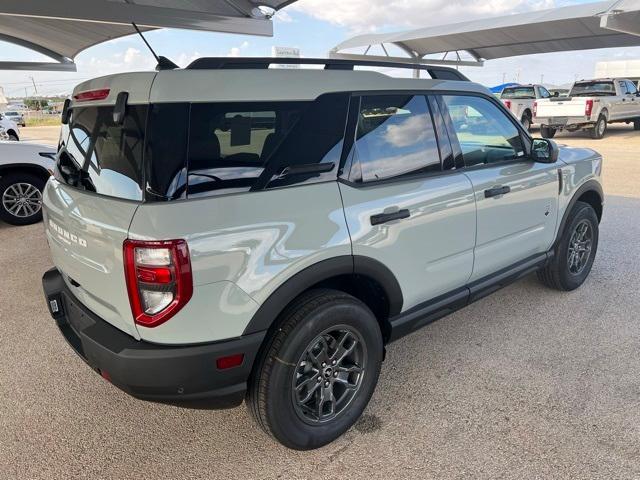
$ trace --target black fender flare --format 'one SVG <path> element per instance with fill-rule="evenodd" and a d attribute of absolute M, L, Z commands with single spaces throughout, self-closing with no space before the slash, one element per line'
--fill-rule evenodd
<path fill-rule="evenodd" d="M 278 287 L 258 309 L 245 329 L 242 335 L 247 335 L 269 329 L 273 323 L 288 304 L 305 291 L 317 284 L 333 277 L 344 275 L 361 275 L 369 277 L 376 281 L 382 286 L 389 301 L 389 318 L 401 312 L 403 301 L 402 290 L 394 274 L 382 263 L 369 257 L 361 256 L 343 255 L 320 261 L 302 270 L 291 277 Z"/>
<path fill-rule="evenodd" d="M 562 233 L 569 218 L 569 215 L 579 198 L 586 192 L 593 191 L 598 195 L 602 204 L 604 204 L 604 193 L 601 185 L 598 181 L 591 179 L 581 185 L 575 192 L 571 198 L 564 213 L 558 228 L 553 246 L 555 248 L 562 235 Z"/>

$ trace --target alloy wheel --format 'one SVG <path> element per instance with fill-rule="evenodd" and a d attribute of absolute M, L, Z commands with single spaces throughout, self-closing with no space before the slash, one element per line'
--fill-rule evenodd
<path fill-rule="evenodd" d="M 567 261 L 569 272 L 573 275 L 578 275 L 582 273 L 588 263 L 591 254 L 593 242 L 593 232 L 591 224 L 588 220 L 581 220 L 576 226 L 572 234 L 569 242 L 569 246 L 567 254 Z"/>
<path fill-rule="evenodd" d="M 344 325 L 330 328 L 315 338 L 307 347 L 296 365 L 292 381 L 292 388 L 294 409 L 300 418 L 307 423 L 314 424 L 325 423 L 332 420 L 345 411 L 360 389 L 365 372 L 366 346 L 359 333 L 350 327 Z"/>
<path fill-rule="evenodd" d="M 41 209 L 42 195 L 39 189 L 30 183 L 19 182 L 11 185 L 5 190 L 2 196 L 2 203 L 5 210 L 15 217 L 22 218 L 27 218 L 37 214 Z"/>

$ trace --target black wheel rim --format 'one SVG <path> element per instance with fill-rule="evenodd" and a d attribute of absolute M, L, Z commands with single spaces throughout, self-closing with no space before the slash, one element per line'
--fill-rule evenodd
<path fill-rule="evenodd" d="M 316 424 L 329 422 L 346 410 L 358 393 L 362 385 L 366 366 L 366 346 L 359 333 L 345 324 L 328 329 L 316 337 L 305 349 L 296 365 L 292 381 L 293 405 L 298 416 L 307 423 Z"/>
<path fill-rule="evenodd" d="M 593 245 L 593 230 L 591 224 L 588 220 L 581 220 L 576 226 L 570 238 L 567 256 L 567 263 L 569 272 L 573 275 L 578 275 L 583 272 L 589 261 Z"/>

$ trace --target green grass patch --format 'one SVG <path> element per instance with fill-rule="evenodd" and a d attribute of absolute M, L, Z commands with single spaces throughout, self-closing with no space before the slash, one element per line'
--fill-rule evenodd
<path fill-rule="evenodd" d="M 25 118 L 26 127 L 49 126 L 60 126 L 60 117 L 56 115 L 50 115 L 52 116 L 36 117 L 29 117 Z"/>

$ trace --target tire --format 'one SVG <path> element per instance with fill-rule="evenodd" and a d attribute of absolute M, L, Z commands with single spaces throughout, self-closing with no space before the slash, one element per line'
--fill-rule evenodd
<path fill-rule="evenodd" d="M 8 137 L 10 141 L 19 141 L 19 137 L 13 132 L 8 132 Z"/>
<path fill-rule="evenodd" d="M 287 447 L 298 450 L 314 449 L 330 443 L 349 429 L 359 418 L 369 401 L 377 383 L 383 355 L 383 340 L 377 320 L 367 306 L 359 300 L 343 292 L 326 289 L 317 289 L 304 293 L 288 307 L 281 317 L 278 328 L 266 345 L 250 380 L 247 397 L 249 411 L 263 430 Z M 337 354 L 336 345 L 345 345 L 352 350 L 337 367 L 332 364 L 332 354 Z M 330 390 L 340 400 L 333 408 L 319 397 Z M 323 419 L 307 410 L 297 400 L 306 400 L 296 395 L 296 385 L 300 396 L 310 398 L 305 405 L 324 415 Z M 330 354 L 324 357 L 321 350 L 324 345 Z M 344 387 L 349 382 L 357 387 L 351 390 Z M 317 353 L 314 361 L 307 354 L 312 351 Z M 357 372 L 358 361 L 362 370 Z M 344 368 L 353 369 L 349 373 Z"/>
<path fill-rule="evenodd" d="M 546 126 L 541 126 L 540 130 L 542 138 L 548 138 L 550 139 L 554 137 L 556 133 L 556 129 L 551 128 Z"/>
<path fill-rule="evenodd" d="M 570 291 L 576 289 L 585 281 L 591 270 L 597 250 L 599 234 L 599 224 L 597 215 L 592 206 L 586 203 L 578 201 L 571 210 L 565 227 L 554 249 L 554 257 L 546 267 L 538 271 L 537 275 L 540 281 L 549 287 L 562 291 Z M 571 268 L 577 265 L 570 265 L 571 246 L 578 228 L 587 225 L 590 230 L 590 247 L 581 269 Z"/>
<path fill-rule="evenodd" d="M 634 129 L 635 131 L 639 131 L 640 129 L 640 119 L 635 119 L 633 122 Z"/>
<path fill-rule="evenodd" d="M 591 138 L 596 139 L 601 139 L 605 136 L 607 129 L 607 120 L 605 116 L 601 114 L 593 128 L 590 131 Z"/>
<path fill-rule="evenodd" d="M 42 218 L 42 211 L 41 207 L 42 193 L 46 181 L 39 177 L 28 173 L 13 173 L 0 178 L 0 219 L 12 225 L 27 225 L 39 222 Z M 21 205 L 16 204 L 21 201 Z"/>
<path fill-rule="evenodd" d="M 530 116 L 528 115 L 530 114 L 524 113 L 520 121 L 522 125 L 527 132 L 529 132 L 531 128 L 532 121 Z"/>

